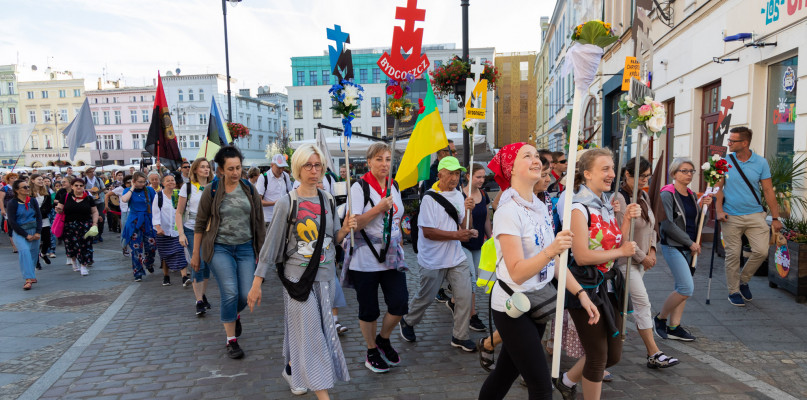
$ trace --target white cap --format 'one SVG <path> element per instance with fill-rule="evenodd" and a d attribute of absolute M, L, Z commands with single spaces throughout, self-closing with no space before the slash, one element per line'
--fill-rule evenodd
<path fill-rule="evenodd" d="M 272 164 L 274 164 L 280 167 L 288 167 L 288 165 L 286 161 L 284 156 L 281 154 L 276 154 L 276 155 L 272 157 Z"/>

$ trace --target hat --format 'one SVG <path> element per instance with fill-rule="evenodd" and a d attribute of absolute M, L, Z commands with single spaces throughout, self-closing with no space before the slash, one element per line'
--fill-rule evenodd
<path fill-rule="evenodd" d="M 462 167 L 459 162 L 458 159 L 452 156 L 446 156 L 439 161 L 438 167 L 438 171 L 444 169 L 451 171 L 462 170 L 463 172 L 467 172 L 466 168 Z"/>
<path fill-rule="evenodd" d="M 272 157 L 272 159 L 271 163 L 276 165 L 280 167 L 288 167 L 288 165 L 286 161 L 284 156 L 281 154 L 276 154 L 276 155 Z"/>

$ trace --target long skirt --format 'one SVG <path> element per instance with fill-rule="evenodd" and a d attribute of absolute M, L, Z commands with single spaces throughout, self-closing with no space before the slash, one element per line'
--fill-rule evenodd
<path fill-rule="evenodd" d="M 156 246 L 159 253 L 160 257 L 166 264 L 170 270 L 175 271 L 180 270 L 186 267 L 187 263 L 185 258 L 184 249 L 179 242 L 179 237 L 165 236 L 158 235 L 156 238 Z"/>
<path fill-rule="evenodd" d="M 145 275 L 145 269 L 152 271 L 155 258 L 156 248 L 156 241 L 154 237 L 148 236 L 143 225 L 141 227 L 134 230 L 131 236 L 130 243 L 133 274 L 135 278 L 140 278 Z"/>
<path fill-rule="evenodd" d="M 311 293 L 305 302 L 300 302 L 291 298 L 284 287 L 283 291 L 285 314 L 285 331 L 283 349 L 286 364 L 290 363 L 292 370 L 292 387 L 304 387 L 313 391 L 333 388 L 335 380 L 346 381 L 350 379 L 345 359 L 335 327 L 331 310 L 335 293 L 336 278 L 328 282 L 314 282 Z"/>
<path fill-rule="evenodd" d="M 75 258 L 82 265 L 87 265 L 93 263 L 93 252 L 92 237 L 84 238 L 84 236 L 92 227 L 92 220 L 85 220 L 83 221 L 77 221 L 65 222 L 62 238 L 65 244 L 65 250 L 67 258 Z"/>

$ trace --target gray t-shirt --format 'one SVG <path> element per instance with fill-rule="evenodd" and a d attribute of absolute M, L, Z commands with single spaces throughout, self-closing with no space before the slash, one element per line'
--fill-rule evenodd
<path fill-rule="evenodd" d="M 225 193 L 219 211 L 221 218 L 215 242 L 228 245 L 239 245 L 251 241 L 252 237 L 252 232 L 250 228 L 251 204 L 247 194 L 239 186 L 230 193 Z"/>
<path fill-rule="evenodd" d="M 289 229 L 289 241 L 286 251 L 288 258 L 285 264 L 285 276 L 292 281 L 297 282 L 303 274 L 316 245 L 321 219 L 321 210 L 318 197 L 297 197 L 297 219 L 295 225 Z M 287 226 L 287 220 L 290 208 L 290 195 L 285 195 L 277 201 L 274 207 L 272 223 L 267 233 L 265 241 L 262 247 L 255 275 L 265 278 L 269 270 L 274 268 L 277 263 L 283 262 L 283 255 L 282 248 Z M 326 203 L 326 236 L 323 240 L 320 262 L 315 281 L 329 281 L 335 278 L 335 249 L 338 244 L 334 243 L 334 239 L 341 227 L 340 218 L 334 218 L 334 214 L 327 196 L 323 193 L 323 198 Z"/>

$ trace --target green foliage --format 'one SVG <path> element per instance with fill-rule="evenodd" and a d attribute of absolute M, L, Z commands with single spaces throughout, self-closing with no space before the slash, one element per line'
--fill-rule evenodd
<path fill-rule="evenodd" d="M 774 157 L 767 160 L 771 171 L 771 182 L 776 194 L 776 200 L 778 205 L 781 210 L 791 207 L 798 209 L 802 215 L 807 215 L 807 199 L 799 196 L 794 197 L 792 192 L 802 191 L 806 188 L 802 182 L 807 178 L 807 157 L 803 157 L 796 159 L 789 157 Z M 807 234 L 807 229 L 799 232 Z M 763 206 L 767 209 L 767 204 L 763 202 Z"/>
<path fill-rule="evenodd" d="M 604 48 L 616 42 L 619 38 L 615 35 L 609 23 L 605 23 L 601 21 L 589 21 L 576 27 L 573 31 L 572 36 L 572 40 L 581 44 L 592 44 Z"/>

